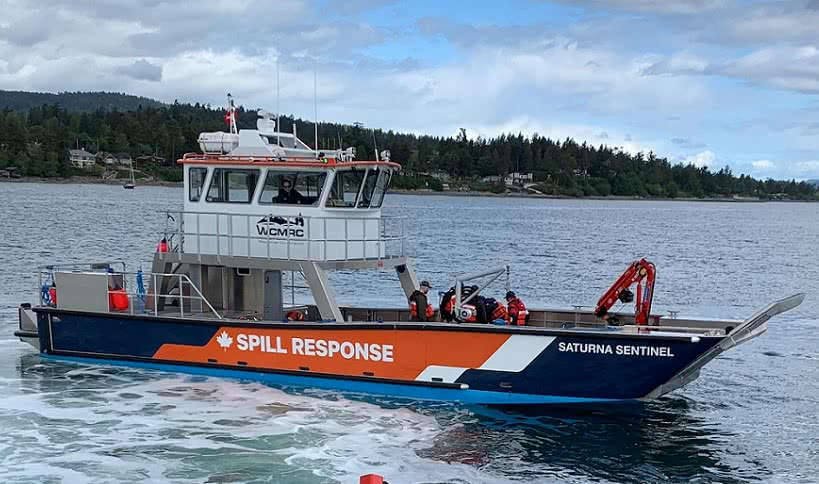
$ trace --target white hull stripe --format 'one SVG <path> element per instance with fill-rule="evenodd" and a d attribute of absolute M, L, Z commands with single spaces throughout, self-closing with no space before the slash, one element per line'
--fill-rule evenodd
<path fill-rule="evenodd" d="M 499 348 L 477 369 L 494 371 L 519 372 L 526 368 L 538 355 L 554 341 L 554 337 L 519 335 L 513 335 Z M 416 381 L 436 381 L 448 383 L 453 383 L 469 368 L 445 366 L 430 365 L 416 377 Z"/>

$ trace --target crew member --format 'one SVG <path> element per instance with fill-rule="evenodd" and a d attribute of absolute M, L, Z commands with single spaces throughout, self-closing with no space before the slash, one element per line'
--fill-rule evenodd
<path fill-rule="evenodd" d="M 455 288 L 451 287 L 449 290 L 442 294 L 439 307 L 439 313 L 443 321 L 452 322 L 455 318 L 454 312 L 455 296 Z"/>
<path fill-rule="evenodd" d="M 488 298 L 484 301 L 486 313 L 488 315 L 491 322 L 501 322 L 506 325 L 510 324 L 507 308 L 498 301 L 493 298 Z"/>
<path fill-rule="evenodd" d="M 427 281 L 425 280 L 420 283 L 419 289 L 414 291 L 409 298 L 411 320 L 422 322 L 430 321 L 435 312 L 432 307 L 428 302 L 427 294 L 432 285 Z"/>
<path fill-rule="evenodd" d="M 528 321 L 529 313 L 525 305 L 520 298 L 518 298 L 514 292 L 510 290 L 506 294 L 506 299 L 508 306 L 509 323 L 513 325 L 517 325 L 521 326 L 526 325 Z"/>
<path fill-rule="evenodd" d="M 278 196 L 276 198 L 275 202 L 282 204 L 303 204 L 304 200 L 303 196 L 298 191 L 293 188 L 291 180 L 284 178 L 281 183 Z"/>

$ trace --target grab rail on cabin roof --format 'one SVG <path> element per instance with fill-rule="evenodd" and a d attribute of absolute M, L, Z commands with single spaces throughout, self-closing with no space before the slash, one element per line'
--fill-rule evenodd
<path fill-rule="evenodd" d="M 324 217 L 293 215 L 226 214 L 222 212 L 165 211 L 166 219 L 176 220 L 176 227 L 166 227 L 164 237 L 169 242 L 175 238 L 177 243 L 169 248 L 173 252 L 185 252 L 186 241 L 195 240 L 195 253 L 201 253 L 203 239 L 212 242 L 215 238 L 215 254 L 205 254 L 220 256 L 314 261 L 371 259 L 376 260 L 405 256 L 405 216 L 391 216 L 374 218 L 358 217 Z M 306 232 L 304 237 L 294 237 L 290 230 L 285 230 L 283 236 L 276 237 L 254 233 L 253 227 L 266 218 L 270 220 L 277 219 L 284 222 L 285 228 L 303 227 Z M 343 238 L 328 236 L 328 220 L 335 224 L 343 223 Z M 328 258 L 328 244 L 334 246 L 343 243 L 343 257 Z M 263 256 L 253 255 L 252 246 L 254 241 L 261 241 L 265 247 Z M 215 223 L 205 231 L 202 230 L 202 217 L 215 217 Z M 322 237 L 314 237 L 310 230 L 317 221 L 321 228 Z M 184 223 L 189 216 L 195 219 L 195 228 L 189 230 Z M 305 258 L 292 257 L 296 248 L 307 253 Z M 368 235 L 374 221 L 378 223 L 377 234 L 373 236 Z M 281 250 L 281 244 L 285 245 L 283 254 L 277 255 Z M 361 257 L 350 257 L 351 253 L 359 253 Z M 314 247 L 320 256 L 314 257 Z M 222 225 L 227 225 L 227 230 L 223 232 Z M 351 227 L 354 223 L 360 227 Z M 237 247 L 236 240 L 241 241 Z"/>

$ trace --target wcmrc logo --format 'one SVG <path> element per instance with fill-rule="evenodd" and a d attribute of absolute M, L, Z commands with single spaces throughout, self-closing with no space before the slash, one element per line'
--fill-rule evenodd
<path fill-rule="evenodd" d="M 264 217 L 257 222 L 256 226 L 258 235 L 269 237 L 279 237 L 302 238 L 305 236 L 304 223 L 304 218 L 300 216 L 291 219 L 286 217 L 269 215 Z"/>

